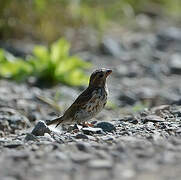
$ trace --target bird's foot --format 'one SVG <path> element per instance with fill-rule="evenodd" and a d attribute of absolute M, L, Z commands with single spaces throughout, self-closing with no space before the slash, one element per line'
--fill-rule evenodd
<path fill-rule="evenodd" d="M 81 125 L 84 127 L 94 127 L 94 124 L 87 122 L 83 122 Z"/>
<path fill-rule="evenodd" d="M 80 126 L 76 124 L 73 126 L 69 126 L 68 130 L 67 131 L 72 133 L 76 133 L 80 131 Z"/>

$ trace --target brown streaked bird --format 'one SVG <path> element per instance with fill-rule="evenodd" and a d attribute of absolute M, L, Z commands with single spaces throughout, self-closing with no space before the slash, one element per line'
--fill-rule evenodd
<path fill-rule="evenodd" d="M 47 125 L 56 124 L 56 128 L 59 124 L 83 124 L 94 117 L 103 109 L 106 104 L 107 101 L 108 91 L 106 84 L 106 80 L 108 76 L 112 73 L 112 70 L 103 68 L 93 72 L 90 77 L 89 84 L 89 85 L 86 90 L 83 91 L 74 102 L 65 112 L 62 116 L 55 119 L 47 122 Z"/>

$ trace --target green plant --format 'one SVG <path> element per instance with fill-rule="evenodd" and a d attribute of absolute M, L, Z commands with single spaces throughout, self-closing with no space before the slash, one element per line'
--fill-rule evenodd
<path fill-rule="evenodd" d="M 70 56 L 69 53 L 70 45 L 65 39 L 61 39 L 54 43 L 48 48 L 44 46 L 35 46 L 32 56 L 27 56 L 25 60 L 18 58 L 13 58 L 12 56 L 8 56 L 7 52 L 1 49 L 0 52 L 0 77 L 9 78 L 14 79 L 19 81 L 26 80 L 30 76 L 36 77 L 39 81 L 44 82 L 48 84 L 55 84 L 59 82 L 73 86 L 85 85 L 88 81 L 88 78 L 83 70 L 88 68 L 92 65 L 90 63 L 86 62 L 75 56 Z"/>

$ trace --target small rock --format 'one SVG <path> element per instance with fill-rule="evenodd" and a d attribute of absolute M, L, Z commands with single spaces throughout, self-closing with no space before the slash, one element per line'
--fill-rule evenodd
<path fill-rule="evenodd" d="M 92 160 L 90 161 L 88 166 L 91 168 L 98 169 L 111 169 L 112 167 L 112 163 L 110 161 L 106 160 Z"/>
<path fill-rule="evenodd" d="M 45 133 L 49 133 L 47 134 L 51 133 L 51 131 L 47 125 L 46 125 L 44 121 L 39 121 L 35 126 L 31 133 L 36 136 L 44 136 Z"/>
<path fill-rule="evenodd" d="M 181 128 L 180 128 L 176 130 L 176 133 L 181 134 Z"/>
<path fill-rule="evenodd" d="M 152 122 L 148 122 L 146 126 L 147 130 L 154 130 L 155 128 L 154 123 Z"/>
<path fill-rule="evenodd" d="M 176 100 L 171 103 L 173 105 L 181 105 L 181 98 L 177 100 Z"/>
<path fill-rule="evenodd" d="M 138 119 L 137 119 L 133 116 L 131 115 L 127 115 L 129 116 L 126 116 L 119 120 L 122 121 L 129 122 L 130 123 L 137 124 L 138 123 Z"/>
<path fill-rule="evenodd" d="M 170 27 L 165 29 L 164 29 L 159 32 L 157 36 L 163 41 L 168 41 L 166 42 L 173 41 L 181 41 L 181 29 L 174 27 Z"/>
<path fill-rule="evenodd" d="M 55 157 L 60 160 L 64 160 L 63 161 L 70 159 L 69 158 L 65 153 L 61 152 L 57 151 L 59 152 L 55 152 Z"/>
<path fill-rule="evenodd" d="M 74 137 L 77 139 L 89 139 L 87 135 L 83 134 L 78 134 Z"/>
<path fill-rule="evenodd" d="M 23 145 L 21 144 L 23 143 L 9 143 L 11 144 L 4 145 L 4 147 L 11 148 L 16 148 Z"/>
<path fill-rule="evenodd" d="M 134 105 L 135 104 L 137 100 L 134 94 L 129 92 L 125 92 L 123 93 L 119 96 L 119 99 L 122 106 L 129 105 Z"/>
<path fill-rule="evenodd" d="M 172 114 L 173 114 L 178 117 L 181 117 L 181 108 L 173 111 L 172 110 Z"/>
<path fill-rule="evenodd" d="M 166 28 L 160 31 L 157 35 L 157 47 L 158 49 L 164 51 L 165 49 L 166 51 L 169 46 L 173 45 L 173 43 L 176 43 L 177 45 L 178 50 L 180 50 L 181 36 L 181 32 L 180 28 L 172 27 L 168 27 L 170 28 Z"/>
<path fill-rule="evenodd" d="M 19 129 L 27 127 L 30 127 L 31 125 L 28 119 L 20 113 L 17 111 L 11 108 L 3 107 L 1 108 L 0 109 L 0 113 L 2 116 L 3 117 L 8 120 L 10 126 L 17 127 L 15 128 Z"/>
<path fill-rule="evenodd" d="M 162 106 L 157 106 L 151 109 L 151 111 L 158 115 L 160 114 L 160 112 L 165 110 L 169 111 L 170 107 L 170 105 L 160 105 Z"/>
<path fill-rule="evenodd" d="M 82 128 L 83 133 L 88 135 L 97 134 L 102 134 L 103 132 L 101 128 L 96 128 L 88 127 L 84 127 L 86 128 Z"/>
<path fill-rule="evenodd" d="M 173 54 L 171 57 L 169 64 L 171 72 L 171 73 L 176 74 L 181 74 L 181 54 Z"/>
<path fill-rule="evenodd" d="M 6 136 L 5 135 L 5 133 L 4 132 L 0 130 L 0 137 Z"/>
<path fill-rule="evenodd" d="M 10 131 L 11 128 L 9 126 L 8 120 L 4 118 L 4 117 L 0 115 L 0 130 L 4 132 Z"/>
<path fill-rule="evenodd" d="M 103 41 L 100 46 L 100 49 L 103 54 L 105 54 L 120 58 L 122 54 L 120 45 L 119 44 L 119 43 L 111 38 L 106 37 L 106 38 L 103 39 Z"/>
<path fill-rule="evenodd" d="M 88 152 L 90 148 L 91 148 L 89 143 L 83 142 L 79 142 L 75 145 L 77 146 L 78 150 L 86 152 Z"/>
<path fill-rule="evenodd" d="M 28 160 L 29 156 L 29 154 L 25 152 L 16 151 L 18 152 L 14 153 L 11 155 L 12 157 L 15 161 L 22 160 Z"/>
<path fill-rule="evenodd" d="M 73 132 L 71 131 L 79 130 L 79 126 L 76 124 L 72 125 L 70 125 L 67 129 L 68 132 Z"/>
<path fill-rule="evenodd" d="M 111 123 L 107 122 L 100 122 L 95 125 L 96 128 L 100 128 L 105 132 L 112 132 L 116 130 L 115 126 Z"/>
<path fill-rule="evenodd" d="M 152 123 L 159 122 L 164 122 L 165 120 L 159 116 L 155 115 L 150 115 L 146 116 L 143 120 L 144 123 L 149 122 L 154 122 Z"/>
<path fill-rule="evenodd" d="M 102 139 L 104 141 L 111 141 L 115 140 L 114 136 L 103 136 Z"/>
<path fill-rule="evenodd" d="M 26 137 L 25 138 L 26 141 L 38 141 L 37 137 L 34 135 L 30 133 L 27 133 Z"/>
<path fill-rule="evenodd" d="M 74 163 L 78 163 L 79 164 L 88 162 L 91 158 L 92 157 L 88 154 L 75 154 L 71 156 L 71 158 Z"/>

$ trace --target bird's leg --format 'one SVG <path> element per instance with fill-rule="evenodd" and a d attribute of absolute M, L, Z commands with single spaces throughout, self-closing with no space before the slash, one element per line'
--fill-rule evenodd
<path fill-rule="evenodd" d="M 79 128 L 77 124 L 75 124 L 72 128 L 72 132 L 75 133 L 79 132 L 80 129 Z"/>
<path fill-rule="evenodd" d="M 91 123 L 87 122 L 83 122 L 82 125 L 84 127 L 93 127 L 95 126 Z"/>

